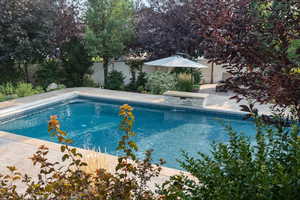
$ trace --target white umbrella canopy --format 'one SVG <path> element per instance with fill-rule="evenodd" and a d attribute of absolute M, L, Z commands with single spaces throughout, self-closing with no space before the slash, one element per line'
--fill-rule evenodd
<path fill-rule="evenodd" d="M 160 59 L 153 61 L 144 63 L 144 65 L 148 66 L 165 67 L 174 67 L 174 68 L 178 67 L 187 68 L 208 68 L 208 66 L 198 63 L 188 59 L 184 58 L 180 56 L 172 56 L 166 58 Z"/>

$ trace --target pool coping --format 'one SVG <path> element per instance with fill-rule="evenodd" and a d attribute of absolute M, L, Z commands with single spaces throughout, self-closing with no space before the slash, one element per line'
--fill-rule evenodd
<path fill-rule="evenodd" d="M 146 101 L 146 99 L 141 100 L 135 99 L 131 99 L 119 97 L 87 93 L 78 91 L 72 91 L 67 93 L 58 95 L 53 97 L 50 97 L 35 101 L 30 103 L 26 103 L 21 105 L 17 105 L 4 109 L 0 109 L 0 121 L 10 116 L 16 115 L 25 112 L 46 106 L 64 101 L 70 100 L 74 98 L 81 98 L 79 97 L 88 98 L 101 100 L 108 100 L 117 101 L 130 104 L 131 103 L 142 105 L 149 105 L 160 106 L 168 108 L 179 109 L 192 110 L 196 111 L 211 112 L 225 115 L 229 115 L 241 117 L 247 113 L 240 111 L 222 110 L 218 109 L 201 107 L 194 106 L 178 105 L 171 105 L 168 103 L 152 101 Z M 155 96 L 160 96 L 159 94 Z"/>
<path fill-rule="evenodd" d="M 38 147 L 39 147 L 43 145 L 47 147 L 50 151 L 54 152 L 58 152 L 62 157 L 61 150 L 61 144 L 44 140 L 34 138 L 15 134 L 10 132 L 0 131 L 0 139 L 2 139 L 14 142 L 21 142 L 28 145 L 33 146 L 37 151 Z M 96 153 L 97 155 L 105 157 L 105 160 L 109 161 L 110 166 L 109 169 L 113 172 L 118 161 L 118 156 L 116 156 L 106 153 L 98 152 L 81 148 L 75 147 L 72 146 L 72 145 L 68 145 L 72 148 L 75 148 L 81 153 L 85 155 L 87 155 L 90 153 Z M 183 175 L 191 176 L 190 173 L 180 170 L 174 168 L 166 167 L 162 166 L 162 169 L 159 175 L 159 176 L 163 176 L 168 177 L 180 174 L 185 174 Z"/>
<path fill-rule="evenodd" d="M 201 111 L 208 112 L 212 112 L 222 114 L 227 114 L 242 117 L 246 112 L 224 110 L 209 108 L 191 106 L 177 105 L 171 105 L 167 103 L 164 103 L 163 96 L 159 95 L 146 95 L 134 93 L 128 93 L 138 97 L 146 97 L 144 98 L 137 98 L 133 99 L 125 96 L 114 96 L 114 93 L 110 94 L 100 94 L 108 90 L 98 89 L 96 93 L 97 94 L 93 93 L 84 91 L 84 88 L 74 88 L 72 89 L 66 89 L 54 94 L 47 97 L 42 97 L 41 99 L 19 105 L 15 105 L 11 107 L 2 109 L 0 111 L 0 121 L 17 115 L 21 115 L 25 112 L 36 109 L 53 104 L 79 97 L 95 98 L 101 100 L 101 99 L 110 100 L 121 101 L 125 103 L 130 103 L 147 105 L 162 106 L 177 109 L 188 109 Z M 14 141 L 22 141 L 34 146 L 46 144 L 47 147 L 56 151 L 60 149 L 60 144 L 56 143 L 29 137 L 23 136 L 17 134 L 6 132 L 0 130 L 0 137 L 8 139 Z M 175 175 L 181 173 L 188 173 L 183 171 L 172 168 L 164 167 L 161 174 L 163 176 L 170 176 Z M 107 156 L 112 160 L 117 160 L 117 156 L 111 155 L 112 154 L 99 153 L 99 154 Z M 91 151 L 85 149 L 77 148 L 83 151 Z M 124 92 L 117 92 L 119 93 L 124 94 Z"/>

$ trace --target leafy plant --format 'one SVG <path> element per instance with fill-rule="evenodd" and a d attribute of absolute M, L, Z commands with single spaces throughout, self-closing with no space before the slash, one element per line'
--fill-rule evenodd
<path fill-rule="evenodd" d="M 122 72 L 116 71 L 112 71 L 110 72 L 109 73 L 107 79 L 107 84 L 106 88 L 109 89 L 116 90 L 120 90 L 124 89 L 124 80 L 125 78 Z"/>
<path fill-rule="evenodd" d="M 146 76 L 146 72 L 141 72 L 143 71 L 139 72 L 136 82 L 137 89 L 139 87 L 145 87 L 147 82 Z"/>
<path fill-rule="evenodd" d="M 5 95 L 11 95 L 15 94 L 15 89 L 14 85 L 10 82 L 6 82 L 8 83 L 5 83 L 1 85 L 0 86 L 0 93 L 4 94 Z"/>
<path fill-rule="evenodd" d="M 82 86 L 85 87 L 99 87 L 99 84 L 98 84 L 93 80 L 92 79 L 90 76 L 86 75 L 85 77 L 84 75 L 83 84 Z"/>
<path fill-rule="evenodd" d="M 132 199 L 149 200 L 158 198 L 149 187 L 149 181 L 158 176 L 162 167 L 151 164 L 151 151 L 146 151 L 144 160 L 139 160 L 135 154 L 138 148 L 132 138 L 136 134 L 132 131 L 134 119 L 131 106 L 126 105 L 122 105 L 119 113 L 122 119 L 120 124 L 120 128 L 124 133 L 118 145 L 118 150 L 123 151 L 123 156 L 119 157 L 114 173 L 110 173 L 103 169 L 96 169 L 96 171 L 86 171 L 87 163 L 82 161 L 83 155 L 75 148 L 67 146 L 73 141 L 65 137 L 68 135 L 60 129 L 60 124 L 56 116 L 51 117 L 49 123 L 48 130 L 51 135 L 56 137 L 58 141 L 65 144 L 61 146 L 62 162 L 51 162 L 46 158 L 50 150 L 45 146 L 40 146 L 35 154 L 30 158 L 35 166 L 39 166 L 40 170 L 36 179 L 25 174 L 20 174 L 14 166 L 7 167 L 11 173 L 7 175 L 0 175 L 0 196 L 4 199 L 50 199 L 105 199 L 120 199 L 128 200 Z M 25 192 L 19 193 L 17 191 L 18 187 L 15 181 L 20 181 L 25 184 Z M 62 165 L 65 167 L 60 167 Z"/>
<path fill-rule="evenodd" d="M 289 60 L 297 64 L 298 65 L 300 65 L 300 39 L 296 40 L 291 41 L 291 43 L 287 51 L 288 55 Z"/>
<path fill-rule="evenodd" d="M 86 29 L 85 38 L 87 42 L 87 46 L 90 54 L 103 60 L 104 76 L 104 87 L 107 87 L 108 71 L 108 67 L 113 58 L 117 58 L 123 55 L 127 49 L 126 46 L 133 38 L 134 31 L 133 20 L 133 6 L 132 1 L 128 0 L 88 0 L 87 2 L 86 23 L 87 27 Z"/>
<path fill-rule="evenodd" d="M 278 0 L 267 1 L 263 0 L 254 0 L 248 1 L 240 0 L 228 1 L 224 2 L 219 0 L 195 0 L 191 3 L 193 8 L 191 12 L 192 18 L 198 34 L 202 36 L 204 40 L 198 43 L 200 48 L 205 50 L 203 55 L 211 62 L 223 65 L 232 76 L 226 82 L 226 86 L 238 94 L 234 97 L 239 101 L 242 99 L 254 99 L 262 104 L 271 103 L 277 106 L 283 112 L 290 108 L 294 110 L 298 113 L 298 118 L 300 118 L 300 81 L 299 74 L 291 73 L 294 68 L 299 66 L 299 48 L 300 28 L 293 24 L 300 24 L 300 17 L 299 13 L 300 7 L 299 0 L 282 1 Z"/>
<path fill-rule="evenodd" d="M 61 63 L 59 60 L 55 59 L 49 59 L 45 61 L 39 66 L 39 67 L 36 73 L 36 78 L 35 76 L 36 82 L 36 83 L 46 89 L 51 83 L 60 83 L 62 78 L 62 74 Z"/>
<path fill-rule="evenodd" d="M 7 100 L 6 99 L 4 94 L 0 92 L 0 102 L 3 101 Z"/>
<path fill-rule="evenodd" d="M 165 72 L 157 71 L 149 73 L 146 76 L 147 81 L 146 85 L 146 89 L 150 91 L 153 94 L 161 94 L 168 90 L 171 90 L 175 88 L 177 82 L 176 81 L 176 76 L 173 74 Z"/>
<path fill-rule="evenodd" d="M 190 74 L 185 73 L 181 73 L 177 75 L 177 79 L 176 90 L 190 92 L 194 91 L 193 90 L 193 84 L 192 75 Z"/>
<path fill-rule="evenodd" d="M 300 176 L 299 172 L 300 166 L 300 128 L 298 123 L 289 122 L 288 127 L 284 127 L 282 124 L 278 123 L 272 125 L 268 124 L 256 113 L 250 113 L 256 124 L 256 142 L 251 141 L 241 133 L 237 133 L 230 125 L 226 126 L 229 136 L 229 143 L 213 144 L 210 156 L 199 152 L 199 158 L 192 157 L 184 153 L 185 160 L 180 162 L 182 167 L 192 174 L 193 178 L 185 176 L 175 176 L 163 184 L 160 193 L 168 199 L 200 199 L 211 200 L 220 199 L 224 200 L 237 199 L 282 199 L 291 200 L 300 198 L 299 182 Z"/>
<path fill-rule="evenodd" d="M 39 87 L 35 89 L 33 88 L 32 84 L 28 83 L 25 83 L 22 82 L 18 83 L 16 87 L 15 92 L 18 97 L 24 97 L 29 96 L 43 92 L 43 89 L 40 87 Z"/>
<path fill-rule="evenodd" d="M 92 69 L 93 61 L 92 63 L 92 58 L 88 53 L 87 48 L 86 50 L 86 45 L 80 38 L 74 37 L 69 41 L 67 42 L 62 46 L 61 53 L 62 67 L 63 79 L 63 83 L 68 87 L 76 87 L 83 86 L 85 76 L 90 74 L 94 71 Z"/>

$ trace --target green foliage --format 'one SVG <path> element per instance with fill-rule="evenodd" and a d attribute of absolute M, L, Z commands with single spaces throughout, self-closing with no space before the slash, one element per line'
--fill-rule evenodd
<path fill-rule="evenodd" d="M 272 199 L 284 199 L 288 200 L 299 199 L 300 195 L 300 187 L 299 183 L 300 175 L 299 171 L 300 167 L 300 138 L 299 140 L 300 128 L 298 123 L 291 124 L 287 127 L 278 124 L 273 126 L 265 123 L 260 117 L 254 116 L 256 124 L 256 142 L 254 143 L 242 134 L 238 134 L 231 126 L 226 126 L 230 139 L 228 143 L 220 144 L 214 144 L 210 155 L 199 153 L 200 158 L 194 158 L 184 152 L 185 161 L 180 165 L 195 177 L 177 176 L 173 177 L 161 187 L 161 194 L 165 195 L 166 199 L 172 199 L 176 198 L 185 199 L 213 200 L 218 199 L 226 200 L 237 199 L 263 199 L 267 200 Z"/>
<path fill-rule="evenodd" d="M 288 53 L 288 57 L 290 60 L 291 61 L 297 64 L 298 65 L 300 65 L 300 39 L 296 40 L 293 40 L 291 43 L 287 52 Z"/>
<path fill-rule="evenodd" d="M 193 90 L 193 82 L 191 74 L 183 73 L 181 73 L 177 75 L 177 79 L 176 90 L 190 92 L 194 91 Z"/>
<path fill-rule="evenodd" d="M 29 96 L 43 92 L 43 89 L 41 87 L 33 88 L 32 84 L 28 83 L 25 83 L 22 82 L 18 83 L 16 87 L 15 92 L 18 97 L 24 97 Z"/>
<path fill-rule="evenodd" d="M 186 68 L 182 68 L 178 67 L 179 68 L 174 68 L 172 71 L 172 73 L 174 73 L 178 75 L 179 74 L 184 73 L 188 74 L 192 74 L 193 79 L 193 83 L 195 84 L 199 84 L 201 81 L 203 77 L 201 70 L 197 69 Z"/>
<path fill-rule="evenodd" d="M 171 90 L 175 88 L 177 82 L 176 80 L 176 76 L 173 74 L 167 72 L 155 71 L 156 72 L 148 73 L 146 76 L 147 81 L 146 85 L 146 89 L 150 91 L 153 94 L 161 94 L 168 90 Z"/>
<path fill-rule="evenodd" d="M 199 70 L 193 70 L 192 74 L 193 76 L 194 84 L 200 84 L 201 81 L 203 77 L 202 72 Z"/>
<path fill-rule="evenodd" d="M 8 82 L 2 85 L 0 85 L 0 93 L 2 93 L 4 95 L 11 95 L 15 94 L 15 89 L 14 85 L 10 82 Z"/>
<path fill-rule="evenodd" d="M 123 90 L 124 88 L 124 80 L 125 78 L 122 72 L 116 71 L 112 71 L 110 72 L 109 73 L 107 79 L 107 83 L 106 87 L 107 89 L 118 90 Z"/>
<path fill-rule="evenodd" d="M 99 57 L 103 59 L 104 77 L 105 87 L 107 82 L 108 69 L 108 65 L 110 61 L 114 58 L 120 57 L 125 53 L 126 45 L 130 42 L 133 37 L 134 30 L 133 25 L 133 5 L 131 0 L 88 0 L 88 9 L 86 15 L 87 28 L 85 37 L 90 54 L 95 57 Z"/>
<path fill-rule="evenodd" d="M 114 173 L 110 173 L 101 168 L 92 173 L 88 173 L 81 169 L 88 164 L 82 161 L 83 155 L 75 148 L 68 146 L 72 141 L 66 137 L 67 133 L 61 130 L 59 122 L 56 116 L 52 116 L 49 122 L 48 131 L 51 135 L 56 137 L 59 142 L 66 143 L 60 147 L 62 162 L 50 162 L 47 157 L 50 150 L 45 146 L 41 146 L 31 158 L 33 165 L 37 166 L 40 170 L 36 179 L 25 174 L 21 174 L 13 165 L 7 167 L 11 173 L 6 175 L 0 175 L 0 195 L 2 199 L 41 199 L 45 200 L 49 199 L 66 199 L 109 200 L 113 199 L 128 200 L 134 199 L 143 200 L 153 200 L 159 198 L 149 187 L 149 182 L 154 178 L 158 176 L 161 170 L 161 166 L 152 164 L 151 151 L 146 151 L 144 160 L 139 160 L 135 155 L 138 149 L 137 145 L 131 138 L 136 134 L 132 131 L 134 120 L 131 107 L 127 105 L 120 106 L 120 113 L 121 118 L 120 129 L 124 132 L 117 149 L 123 152 L 123 156 L 119 157 Z M 25 192 L 18 193 L 18 187 L 17 182 L 24 182 Z"/>
<path fill-rule="evenodd" d="M 131 91 L 138 91 L 140 92 L 139 88 L 143 88 L 144 91 L 144 89 L 147 81 L 146 78 L 146 73 L 141 71 L 140 71 L 136 80 L 131 79 L 131 82 L 127 85 L 126 86 L 126 90 Z"/>
<path fill-rule="evenodd" d="M 4 72 L 1 77 L 0 82 L 0 84 L 3 84 L 9 82 L 16 83 L 23 80 L 22 78 L 23 76 L 22 72 L 18 66 L 18 65 L 15 64 L 13 60 L 3 62 L 0 58 L 0 72 Z"/>
<path fill-rule="evenodd" d="M 84 76 L 83 82 L 82 86 L 85 87 L 99 87 L 99 84 L 96 83 L 92 80 L 90 76 Z"/>
<path fill-rule="evenodd" d="M 64 44 L 61 50 L 62 70 L 63 83 L 68 87 L 75 87 L 82 86 L 84 81 L 84 76 L 92 73 L 92 64 L 93 66 L 92 58 L 87 52 L 85 43 L 78 38 L 73 37 L 70 41 Z"/>
<path fill-rule="evenodd" d="M 0 102 L 3 101 L 7 100 L 6 99 L 4 94 L 0 92 Z"/>
<path fill-rule="evenodd" d="M 129 85 L 126 87 L 131 91 L 136 91 L 139 86 L 145 86 L 144 80 L 142 79 L 145 79 L 145 75 L 142 71 L 142 67 L 144 62 L 144 59 L 138 58 L 132 57 L 134 58 L 128 58 L 125 63 L 129 66 L 130 69 L 131 77 Z M 136 80 L 136 75 L 139 71 L 138 80 Z"/>
<path fill-rule="evenodd" d="M 25 83 L 21 82 L 17 83 L 16 86 L 9 82 L 2 85 L 0 85 L 0 101 L 4 101 L 12 99 L 19 97 L 23 97 L 44 92 L 43 88 L 39 86 L 38 85 L 35 89 L 30 83 Z"/>
<path fill-rule="evenodd" d="M 147 81 L 146 76 L 146 72 L 139 72 L 136 82 L 136 84 L 137 88 L 141 87 L 145 88 Z"/>
<path fill-rule="evenodd" d="M 59 60 L 55 59 L 48 59 L 40 65 L 36 73 L 36 78 L 35 76 L 36 82 L 37 84 L 42 86 L 43 88 L 47 88 L 48 85 L 52 83 L 60 83 L 61 81 L 61 73 L 62 69 L 61 68 L 61 64 Z"/>

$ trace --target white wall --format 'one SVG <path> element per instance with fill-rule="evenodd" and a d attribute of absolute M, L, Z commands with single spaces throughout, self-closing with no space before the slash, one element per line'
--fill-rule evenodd
<path fill-rule="evenodd" d="M 126 62 L 116 62 L 113 64 L 109 65 L 109 71 L 115 70 L 117 71 L 121 71 L 124 75 L 126 77 L 125 82 L 127 85 L 130 81 L 131 74 L 130 76 L 129 66 L 124 63 Z M 94 72 L 91 77 L 96 83 L 103 85 L 104 81 L 104 72 L 102 63 L 95 63 L 93 67 Z M 201 69 L 201 71 L 203 75 L 204 83 L 210 83 L 211 81 L 211 65 L 209 62 L 208 64 L 206 60 L 201 60 L 200 63 L 208 66 L 209 67 L 205 69 Z M 215 83 L 223 79 L 223 73 L 226 73 L 226 70 L 221 67 L 223 66 L 218 65 L 214 65 L 214 83 Z M 143 71 L 147 73 L 152 72 L 157 70 L 164 71 L 171 71 L 172 69 L 173 68 L 155 67 L 143 66 Z"/>

